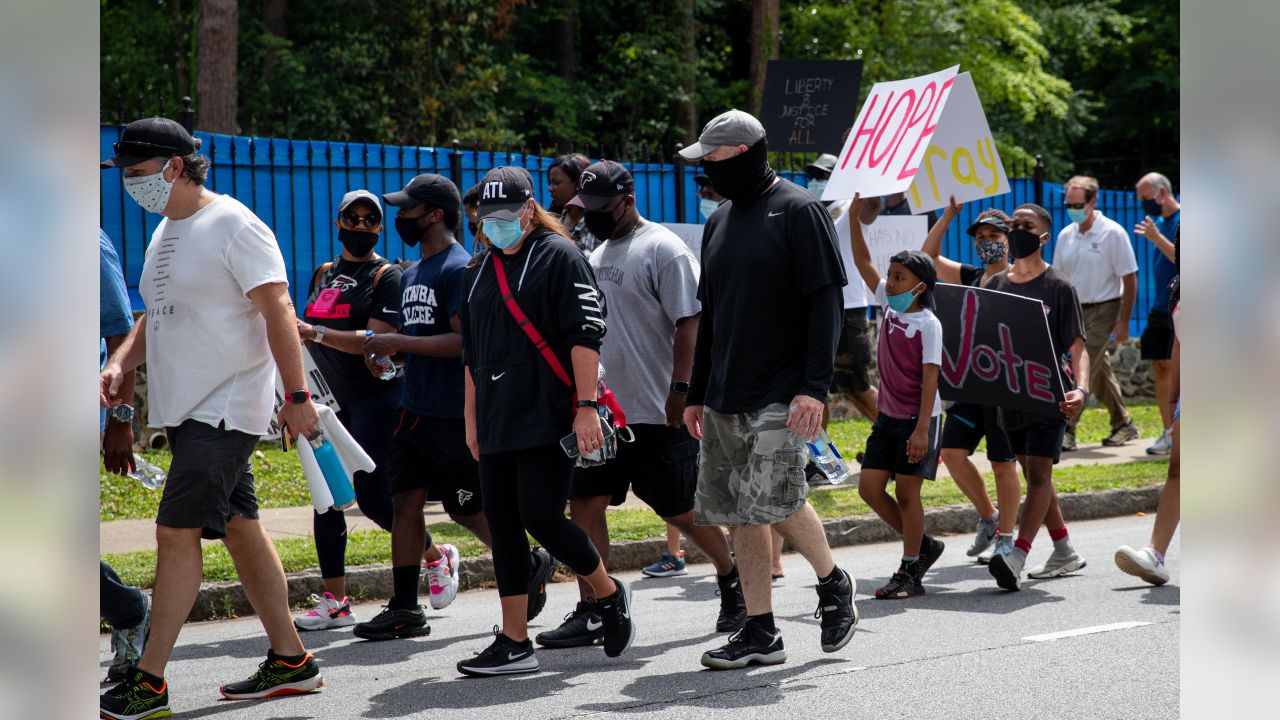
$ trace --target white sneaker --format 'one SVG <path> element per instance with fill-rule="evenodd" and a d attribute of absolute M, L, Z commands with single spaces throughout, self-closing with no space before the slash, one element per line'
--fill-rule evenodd
<path fill-rule="evenodd" d="M 985 565 L 989 565 L 993 556 L 997 554 L 1007 555 L 1013 551 L 1013 538 L 1012 534 L 1006 535 L 1002 534 L 997 531 L 993 542 L 988 548 L 978 555 L 976 559 L 979 564 Z"/>
<path fill-rule="evenodd" d="M 460 554 L 456 547 L 450 544 L 444 544 L 438 546 L 443 556 L 437 563 L 423 563 L 424 573 L 429 586 L 430 604 L 433 609 L 438 610 L 445 608 L 453 602 L 457 594 L 459 586 L 458 569 L 460 561 Z"/>
<path fill-rule="evenodd" d="M 1118 568 L 1124 572 L 1140 578 L 1153 585 L 1163 585 L 1170 579 L 1170 575 L 1163 563 L 1158 558 L 1152 548 L 1146 547 L 1136 551 L 1127 545 L 1123 545 L 1115 551 L 1115 562 Z"/>
<path fill-rule="evenodd" d="M 312 600 L 316 603 L 316 607 L 309 612 L 294 619 L 294 624 L 299 630 L 312 631 L 351 626 L 356 624 L 356 618 L 351 610 L 349 598 L 337 599 L 330 593 L 326 591 L 323 596 L 311 595 Z"/>
<path fill-rule="evenodd" d="M 1172 448 L 1172 440 L 1170 430 L 1166 429 L 1154 443 L 1146 449 L 1146 453 L 1150 455 L 1170 455 Z"/>
<path fill-rule="evenodd" d="M 1028 577 L 1038 579 L 1046 579 L 1059 577 L 1079 570 L 1087 566 L 1087 562 L 1076 553 L 1068 538 L 1063 538 L 1063 541 L 1054 543 L 1054 549 L 1044 564 L 1032 569 L 1028 573 Z"/>

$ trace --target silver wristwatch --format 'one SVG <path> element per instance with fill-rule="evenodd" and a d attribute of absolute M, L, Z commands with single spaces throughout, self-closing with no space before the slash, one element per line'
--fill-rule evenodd
<path fill-rule="evenodd" d="M 322 343 L 324 337 L 327 330 L 328 329 L 324 326 L 315 325 L 313 328 L 316 334 L 315 342 Z"/>

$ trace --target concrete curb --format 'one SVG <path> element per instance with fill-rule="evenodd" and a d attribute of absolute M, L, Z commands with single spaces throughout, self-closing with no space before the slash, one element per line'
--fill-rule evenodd
<path fill-rule="evenodd" d="M 1069 522 L 1116 517 L 1155 510 L 1162 486 L 1158 485 L 1136 490 L 1112 490 L 1093 493 L 1059 494 L 1059 501 L 1064 516 Z M 240 582 L 203 583 L 188 621 L 194 621 L 252 615 L 253 611 Z M 874 514 L 824 521 L 829 544 L 834 547 L 894 541 L 899 536 Z M 392 594 L 392 579 L 389 564 L 352 566 L 347 569 L 348 592 L 352 597 L 364 600 L 389 598 Z M 665 538 L 619 541 L 611 545 L 609 567 L 610 571 L 634 571 L 651 564 L 665 548 Z M 926 509 L 926 530 L 934 534 L 964 534 L 972 532 L 977 521 L 977 513 L 968 504 Z M 492 587 L 495 583 L 491 556 L 463 558 L 460 569 L 460 587 L 464 590 Z M 312 569 L 287 575 L 290 604 L 295 606 L 324 591 L 319 571 Z M 692 562 L 706 561 L 697 551 L 690 548 L 686 557 Z M 557 578 L 567 581 L 570 577 L 561 565 Z"/>

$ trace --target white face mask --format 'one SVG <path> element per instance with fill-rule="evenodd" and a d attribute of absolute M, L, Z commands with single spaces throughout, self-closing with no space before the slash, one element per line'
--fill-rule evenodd
<path fill-rule="evenodd" d="M 720 203 L 717 201 L 707 198 L 700 198 L 699 209 L 701 214 L 705 220 L 709 219 L 711 215 L 719 207 Z"/>
<path fill-rule="evenodd" d="M 161 213 L 167 206 L 175 180 L 167 182 L 164 178 L 164 174 L 171 164 L 171 159 L 165 163 L 160 172 L 150 175 L 124 178 L 123 183 L 126 190 L 129 194 L 143 209 L 153 213 Z"/>
<path fill-rule="evenodd" d="M 808 182 L 806 190 L 816 199 L 820 201 L 822 199 L 822 195 L 828 182 L 826 179 L 813 179 Z"/>

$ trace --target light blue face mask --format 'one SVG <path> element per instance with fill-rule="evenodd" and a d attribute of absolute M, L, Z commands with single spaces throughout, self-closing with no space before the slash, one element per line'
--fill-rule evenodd
<path fill-rule="evenodd" d="M 902 293 L 887 296 L 887 300 L 890 308 L 896 312 L 901 313 L 905 313 L 912 304 L 916 297 L 913 293 L 914 287 L 912 289 Z"/>
<path fill-rule="evenodd" d="M 806 190 L 817 200 L 822 200 L 822 195 L 828 182 L 828 179 L 813 179 L 808 182 Z"/>
<path fill-rule="evenodd" d="M 1068 208 L 1067 211 L 1068 216 L 1071 222 L 1078 224 L 1085 222 L 1089 216 L 1089 211 L 1086 209 L 1074 209 Z"/>
<path fill-rule="evenodd" d="M 502 220 L 489 218 L 482 221 L 482 227 L 484 234 L 491 244 L 499 249 L 507 249 L 517 243 L 523 234 L 519 220 Z"/>
<path fill-rule="evenodd" d="M 720 206 L 720 202 L 706 198 L 700 199 L 699 208 L 700 213 L 705 220 L 709 220 L 710 216 Z"/>

